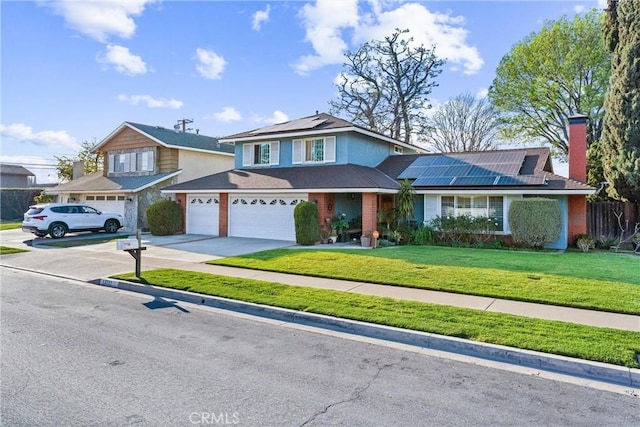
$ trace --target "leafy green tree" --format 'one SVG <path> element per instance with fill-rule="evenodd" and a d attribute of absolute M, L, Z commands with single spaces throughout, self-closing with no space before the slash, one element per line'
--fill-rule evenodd
<path fill-rule="evenodd" d="M 102 169 L 103 165 L 103 155 L 94 153 L 91 151 L 96 144 L 95 138 L 93 143 L 86 141 L 82 142 L 80 149 L 75 157 L 61 156 L 54 156 L 57 161 L 57 167 L 56 165 L 58 180 L 61 182 L 67 182 L 72 180 L 73 176 L 73 164 L 77 161 L 83 161 L 84 165 L 84 170 L 86 174 L 92 173 Z"/>
<path fill-rule="evenodd" d="M 437 86 L 434 79 L 439 75 L 444 61 L 437 58 L 434 47 L 415 46 L 412 38 L 404 36 L 409 31 L 396 29 L 394 33 L 381 40 L 373 40 L 364 44 L 355 52 L 346 52 L 347 61 L 337 83 L 338 98 L 329 102 L 331 112 L 344 117 L 357 124 L 405 142 L 409 143 L 413 133 L 420 131 L 426 118 L 426 110 L 430 108 L 429 97 L 433 87 Z"/>
<path fill-rule="evenodd" d="M 589 115 L 588 144 L 599 140 L 602 130 L 603 104 L 610 71 L 610 57 L 602 38 L 602 13 L 594 10 L 584 15 L 579 15 L 570 21 L 566 16 L 554 21 L 546 21 L 539 32 L 531 34 L 515 45 L 499 64 L 489 95 L 492 101 L 504 115 L 503 137 L 508 138 L 517 138 L 522 141 L 534 140 L 550 144 L 557 159 L 566 160 L 568 153 L 568 117 L 580 113 Z"/>
<path fill-rule="evenodd" d="M 312 245 L 320 239 L 319 215 L 317 207 L 314 203 L 303 201 L 297 204 L 294 211 L 296 243 L 306 246 Z"/>
<path fill-rule="evenodd" d="M 619 1 L 609 0 L 604 29 L 605 40 L 612 52 L 610 85 L 606 93 L 603 135 L 601 144 L 602 152 L 602 163 L 605 177 L 610 183 L 606 191 L 612 198 L 640 202 L 640 27 L 640 1 Z"/>

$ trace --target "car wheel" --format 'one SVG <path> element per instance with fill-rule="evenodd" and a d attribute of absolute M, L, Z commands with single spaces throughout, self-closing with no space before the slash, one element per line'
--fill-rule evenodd
<path fill-rule="evenodd" d="M 105 223 L 104 228 L 107 233 L 116 233 L 119 228 L 119 224 L 118 221 L 114 220 L 107 220 Z"/>
<path fill-rule="evenodd" d="M 52 238 L 57 239 L 64 237 L 67 231 L 67 228 L 65 224 L 61 223 L 53 223 L 49 228 L 49 233 Z"/>

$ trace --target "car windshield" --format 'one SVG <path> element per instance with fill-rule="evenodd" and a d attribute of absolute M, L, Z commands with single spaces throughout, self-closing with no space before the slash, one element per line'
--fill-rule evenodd
<path fill-rule="evenodd" d="M 43 208 L 37 207 L 31 207 L 27 212 L 28 215 L 36 215 L 42 212 L 43 210 Z"/>

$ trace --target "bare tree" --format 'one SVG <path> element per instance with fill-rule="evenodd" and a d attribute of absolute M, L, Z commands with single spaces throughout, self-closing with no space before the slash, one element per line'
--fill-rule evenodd
<path fill-rule="evenodd" d="M 500 122 L 500 115 L 487 98 L 477 98 L 467 92 L 453 98 L 441 106 L 427 121 L 427 127 L 419 140 L 435 151 L 446 152 L 479 151 L 494 149 L 498 138 L 498 126 Z"/>
<path fill-rule="evenodd" d="M 444 61 L 438 59 L 435 54 L 435 48 L 427 49 L 422 45 L 413 47 L 413 39 L 403 36 L 409 31 L 396 29 L 394 33 L 380 41 L 375 40 L 365 43 L 355 52 L 346 52 L 347 61 L 344 65 L 345 71 L 339 76 L 338 89 L 338 98 L 329 102 L 333 114 L 342 115 L 356 124 L 372 129 L 396 139 L 409 143 L 413 134 L 421 129 L 426 118 L 425 112 L 431 107 L 428 96 L 436 85 L 434 79 L 440 72 Z"/>

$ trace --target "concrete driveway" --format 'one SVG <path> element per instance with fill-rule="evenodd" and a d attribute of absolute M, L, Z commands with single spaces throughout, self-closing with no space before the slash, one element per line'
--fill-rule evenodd
<path fill-rule="evenodd" d="M 147 248 L 142 257 L 149 257 L 196 263 L 226 257 L 242 255 L 267 250 L 295 246 L 295 242 L 287 241 L 256 239 L 233 237 L 216 237 L 201 235 L 186 234 L 167 236 L 154 236 L 150 234 L 142 234 L 143 245 Z M 49 238 L 36 238 L 34 235 L 17 230 L 0 231 L 0 244 L 12 247 L 38 249 L 54 249 L 63 250 L 65 249 L 43 244 L 54 240 Z M 73 247 L 77 249 L 94 252 L 108 252 L 112 253 L 116 251 L 116 244 L 114 240 L 104 243 Z M 86 240 L 112 235 L 89 233 L 77 233 L 66 236 L 59 241 L 72 240 Z M 117 233 L 125 237 L 135 235 L 130 233 Z"/>

